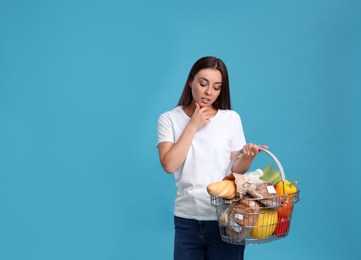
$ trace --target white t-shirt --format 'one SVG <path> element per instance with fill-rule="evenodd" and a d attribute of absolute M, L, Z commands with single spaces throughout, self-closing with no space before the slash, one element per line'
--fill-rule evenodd
<path fill-rule="evenodd" d="M 229 110 L 218 110 L 217 114 L 212 118 L 210 122 L 196 132 L 184 163 L 175 171 L 175 182 L 177 189 L 174 211 L 175 216 L 186 218 L 201 220 L 217 220 L 216 213 L 214 206 L 210 203 L 210 196 L 207 192 L 206 188 L 208 184 L 222 180 L 227 175 L 226 171 L 230 161 L 231 152 L 240 150 L 246 143 L 240 117 L 235 111 Z M 180 105 L 172 110 L 164 113 L 159 117 L 158 124 L 158 144 L 161 142 L 177 142 L 190 120 Z"/>

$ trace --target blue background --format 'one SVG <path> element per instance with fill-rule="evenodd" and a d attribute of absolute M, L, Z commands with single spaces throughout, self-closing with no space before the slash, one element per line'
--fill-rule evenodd
<path fill-rule="evenodd" d="M 222 58 L 229 69 L 233 109 L 242 116 L 247 142 L 267 144 L 281 162 L 289 180 L 299 180 L 302 200 L 296 205 L 289 237 L 268 244 L 246 247 L 246 259 L 345 259 L 352 254 L 360 255 L 359 237 L 360 229 L 358 207 L 360 187 L 359 164 L 361 98 L 361 2 L 349 0 L 202 1 L 85 1 L 80 0 L 50 1 L 0 0 L 0 259 L 8 260 L 47 259 L 172 259 L 174 180 L 161 169 L 156 148 L 158 115 L 176 105 L 191 65 L 201 56 L 212 55 Z"/>

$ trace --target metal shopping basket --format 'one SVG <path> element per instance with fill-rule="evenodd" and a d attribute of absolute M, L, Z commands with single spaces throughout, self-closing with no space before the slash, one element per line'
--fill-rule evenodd
<path fill-rule="evenodd" d="M 222 240 L 228 243 L 242 245 L 253 245 L 267 243 L 284 238 L 289 234 L 294 206 L 299 200 L 299 189 L 297 192 L 280 196 L 276 195 L 272 197 L 262 198 L 262 199 L 246 196 L 242 198 L 227 199 L 219 197 L 211 196 L 211 204 L 215 207 L 219 225 L 220 233 Z M 281 175 L 283 183 L 286 180 L 283 168 L 280 162 L 272 153 L 265 149 L 261 148 L 259 149 L 269 155 L 276 163 Z M 242 153 L 242 149 L 233 157 L 226 172 L 230 173 L 235 159 Z"/>

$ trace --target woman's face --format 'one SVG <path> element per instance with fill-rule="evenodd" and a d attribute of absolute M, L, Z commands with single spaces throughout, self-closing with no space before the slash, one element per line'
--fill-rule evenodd
<path fill-rule="evenodd" d="M 220 71 L 216 69 L 206 68 L 208 69 L 203 69 L 199 71 L 189 85 L 192 90 L 193 102 L 197 102 L 201 107 L 207 106 L 211 107 L 212 105 L 217 99 L 220 94 L 221 90 L 222 80 L 222 75 Z"/>

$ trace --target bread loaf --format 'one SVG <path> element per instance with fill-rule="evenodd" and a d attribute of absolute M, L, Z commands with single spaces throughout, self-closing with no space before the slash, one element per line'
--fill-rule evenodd
<path fill-rule="evenodd" d="M 236 185 L 234 181 L 232 180 L 223 180 L 221 181 L 209 184 L 207 187 L 207 192 L 211 195 L 218 197 L 227 198 L 235 198 L 236 196 Z"/>

